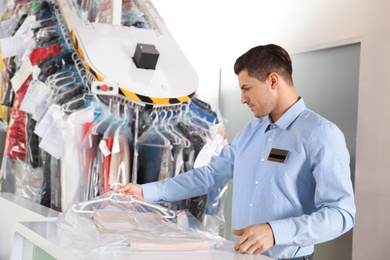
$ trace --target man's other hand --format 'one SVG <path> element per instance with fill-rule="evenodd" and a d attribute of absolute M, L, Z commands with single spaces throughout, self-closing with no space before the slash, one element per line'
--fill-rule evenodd
<path fill-rule="evenodd" d="M 262 253 L 266 251 L 274 245 L 274 238 L 272 229 L 269 224 L 258 224 L 256 225 L 252 225 L 242 229 L 238 230 L 231 230 L 232 234 L 240 237 L 236 242 L 234 249 L 242 253 L 253 254 L 257 255 Z"/>

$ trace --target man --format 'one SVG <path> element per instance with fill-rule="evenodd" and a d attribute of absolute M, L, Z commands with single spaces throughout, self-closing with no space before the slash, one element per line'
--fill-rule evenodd
<path fill-rule="evenodd" d="M 129 184 L 121 188 L 117 192 L 134 192 L 148 201 L 173 201 L 204 194 L 216 187 L 222 187 L 229 179 L 233 177 L 232 228 L 232 239 L 236 241 L 235 250 L 249 254 L 261 254 L 280 259 L 313 259 L 314 244 L 321 243 L 335 238 L 351 229 L 354 224 L 355 208 L 353 190 L 350 177 L 349 156 L 343 135 L 337 126 L 305 107 L 303 99 L 298 96 L 293 86 L 291 61 L 287 52 L 279 46 L 271 44 L 253 48 L 237 59 L 234 69 L 238 77 L 242 103 L 247 104 L 256 117 L 235 138 L 230 145 L 225 146 L 220 155 L 212 158 L 211 162 L 207 165 L 163 182 L 140 185 Z"/>

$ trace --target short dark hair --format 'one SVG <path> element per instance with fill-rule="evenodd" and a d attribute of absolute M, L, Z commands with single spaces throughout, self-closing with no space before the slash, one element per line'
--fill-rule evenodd
<path fill-rule="evenodd" d="M 273 72 L 275 72 L 282 76 L 288 83 L 292 84 L 292 63 L 289 55 L 286 50 L 279 46 L 274 44 L 268 44 L 255 47 L 251 49 L 239 57 L 236 61 L 234 65 L 234 70 L 237 75 L 243 70 L 247 70 L 249 76 L 257 78 L 259 81 L 264 82 L 268 76 Z"/>

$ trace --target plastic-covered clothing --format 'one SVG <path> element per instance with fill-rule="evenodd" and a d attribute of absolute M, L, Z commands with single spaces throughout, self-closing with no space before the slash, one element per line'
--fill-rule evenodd
<path fill-rule="evenodd" d="M 62 156 L 61 171 L 61 207 L 63 211 L 73 204 L 81 201 L 80 195 L 79 195 L 85 184 L 87 177 L 86 167 L 81 165 L 84 155 L 82 152 L 82 141 L 84 137 L 84 130 L 85 124 L 90 123 L 94 120 L 94 112 L 92 108 L 87 108 L 70 114 L 67 121 L 67 133 L 65 141 L 66 147 Z"/>
<path fill-rule="evenodd" d="M 158 205 L 141 202 L 134 196 L 130 194 L 116 194 L 110 192 L 86 202 L 74 205 L 61 215 L 56 222 L 59 227 L 67 235 L 72 237 L 72 241 L 78 241 L 68 246 L 70 251 L 78 257 L 83 258 L 82 254 L 88 252 L 99 252 L 107 257 L 115 253 L 128 254 L 134 251 L 144 250 L 151 251 L 179 251 L 212 249 L 221 250 L 232 250 L 232 242 L 226 240 L 209 232 L 202 224 L 187 211 L 172 211 Z M 100 251 L 103 244 L 105 251 Z"/>

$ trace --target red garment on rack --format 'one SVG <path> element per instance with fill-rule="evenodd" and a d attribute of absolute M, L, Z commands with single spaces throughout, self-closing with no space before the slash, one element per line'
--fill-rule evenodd
<path fill-rule="evenodd" d="M 62 50 L 62 48 L 60 44 L 54 44 L 47 48 L 35 48 L 32 52 L 30 56 L 30 59 L 31 63 L 33 66 L 38 64 L 41 60 L 55 56 L 61 52 Z"/>
<path fill-rule="evenodd" d="M 26 113 L 20 110 L 20 107 L 32 79 L 31 74 L 26 81 L 22 85 L 15 95 L 13 106 L 10 117 L 9 126 L 7 133 L 7 140 L 5 146 L 6 156 L 11 159 L 17 159 L 22 161 L 26 161 L 27 151 L 26 122 Z M 32 65 L 36 65 L 40 61 L 44 59 L 52 57 L 56 55 L 62 51 L 60 44 L 55 44 L 47 48 L 35 48 L 30 56 L 30 60 Z"/>
<path fill-rule="evenodd" d="M 94 140 L 90 140 L 90 144 L 88 144 L 85 145 L 85 147 L 83 147 L 84 155 L 83 154 L 84 162 L 84 170 L 86 174 L 87 179 L 88 178 L 88 174 L 92 168 L 93 159 L 95 156 L 95 152 L 96 147 L 93 147 L 92 145 L 94 142 Z M 84 124 L 84 139 L 86 138 L 88 134 L 93 123 L 94 122 L 88 122 Z M 92 138 L 92 137 L 93 136 L 89 137 Z M 90 145 L 92 146 L 90 147 L 89 145 Z"/>
<path fill-rule="evenodd" d="M 10 117 L 8 130 L 7 133 L 7 137 L 5 146 L 6 156 L 12 159 L 18 159 L 22 161 L 25 161 L 27 154 L 27 148 L 26 125 L 26 113 L 20 110 L 20 107 L 26 93 L 29 85 L 33 77 L 30 75 L 17 92 L 16 92 Z"/>
<path fill-rule="evenodd" d="M 23 5 L 28 3 L 30 1 L 26 0 L 19 0 L 15 2 L 14 7 L 12 11 L 13 16 L 15 13 L 16 15 L 16 13 L 19 9 L 19 5 Z"/>
<path fill-rule="evenodd" d="M 104 191 L 105 193 L 109 191 L 110 191 L 109 178 L 110 166 L 111 158 L 111 154 L 105 157 L 104 158 L 104 165 L 103 169 L 104 175 Z M 108 137 L 106 140 L 106 145 L 110 152 L 112 151 L 113 141 L 113 137 Z"/>

